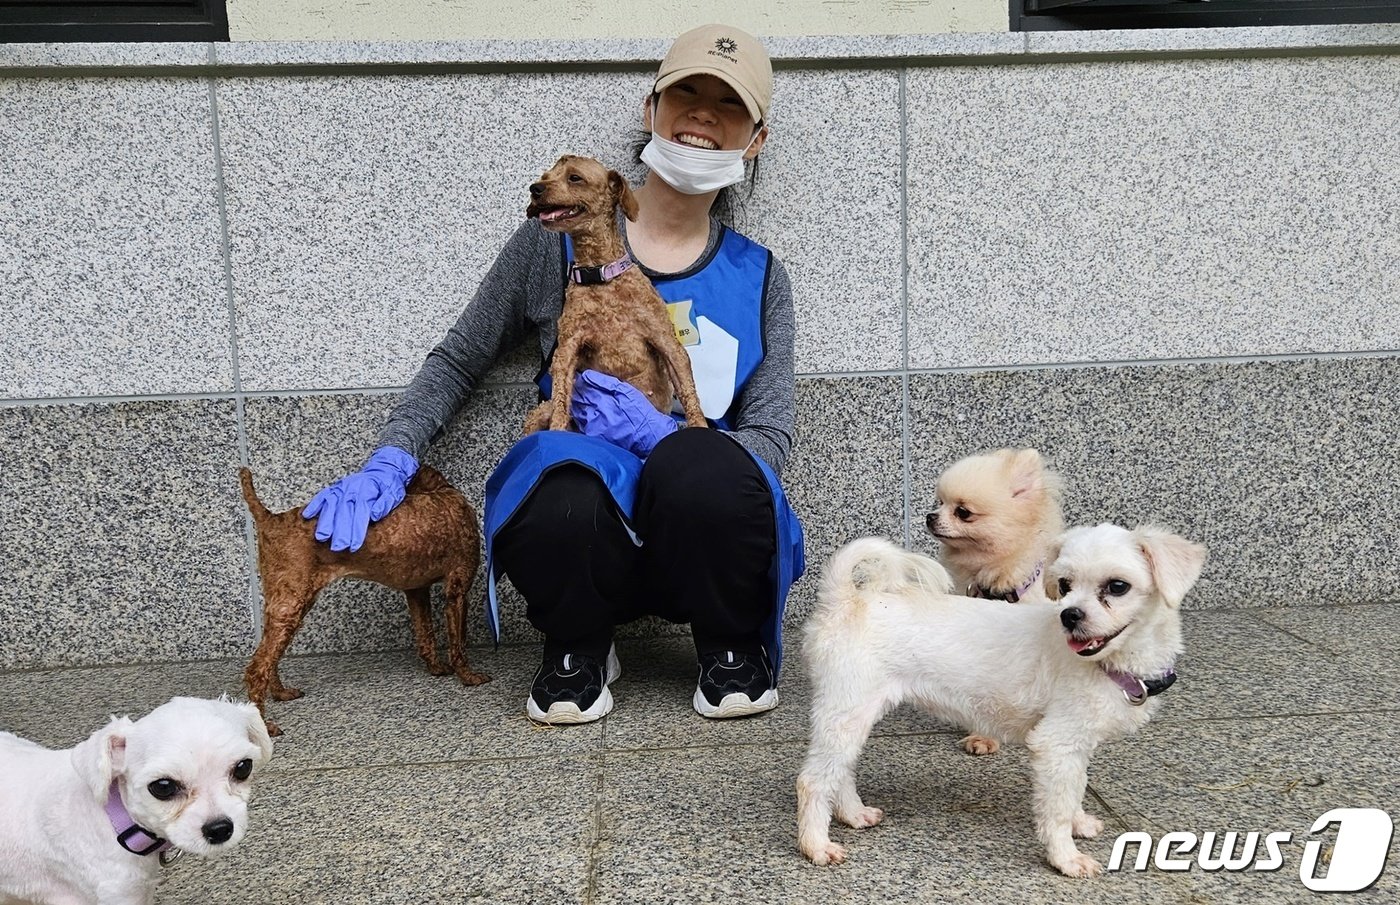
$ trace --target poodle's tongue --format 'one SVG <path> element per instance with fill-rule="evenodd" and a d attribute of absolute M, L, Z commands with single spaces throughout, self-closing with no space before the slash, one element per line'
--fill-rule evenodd
<path fill-rule="evenodd" d="M 570 217 L 576 214 L 579 210 L 575 207 L 557 207 L 542 209 L 539 214 L 540 221 L 550 222 Z"/>

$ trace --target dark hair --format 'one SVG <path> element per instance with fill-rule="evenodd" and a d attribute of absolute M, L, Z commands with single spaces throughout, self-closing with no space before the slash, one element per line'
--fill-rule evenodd
<path fill-rule="evenodd" d="M 758 177 L 759 166 L 758 157 L 748 161 L 748 176 L 744 184 L 726 187 L 720 190 L 711 208 L 711 214 L 730 227 L 742 230 L 743 224 L 739 221 L 743 219 L 744 203 L 753 195 Z M 651 139 L 653 134 L 644 130 L 637 130 L 632 140 L 631 157 L 638 170 L 631 176 L 635 181 L 644 178 L 647 170 L 641 159 L 642 152 Z M 653 111 L 659 98 L 659 94 L 653 93 L 652 97 Z M 754 135 L 764 127 L 763 122 L 759 121 L 755 126 Z"/>

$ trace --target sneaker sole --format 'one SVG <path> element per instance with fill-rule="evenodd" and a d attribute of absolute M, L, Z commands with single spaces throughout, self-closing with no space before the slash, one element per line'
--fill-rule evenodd
<path fill-rule="evenodd" d="M 609 651 L 606 668 L 607 674 L 603 690 L 593 705 L 586 710 L 582 710 L 573 702 L 556 702 L 546 711 L 542 711 L 531 696 L 527 696 L 527 715 L 535 722 L 551 725 L 577 725 L 596 721 L 611 712 L 614 702 L 608 686 L 621 675 L 620 663 L 613 646 Z"/>
<path fill-rule="evenodd" d="M 698 686 L 693 697 L 693 709 L 702 716 L 711 719 L 727 719 L 753 715 L 774 709 L 779 703 L 778 692 L 776 688 L 769 689 L 755 701 L 747 695 L 738 692 L 725 696 L 718 705 L 711 705 Z"/>

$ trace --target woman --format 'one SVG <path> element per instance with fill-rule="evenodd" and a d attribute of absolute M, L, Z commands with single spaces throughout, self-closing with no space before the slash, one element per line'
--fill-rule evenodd
<path fill-rule="evenodd" d="M 787 273 L 765 248 L 724 227 L 711 213 L 724 188 L 740 182 L 765 143 L 772 81 L 770 60 L 758 40 L 735 28 L 710 24 L 681 35 L 665 57 L 643 111 L 643 126 L 652 136 L 640 156 L 650 172 L 635 193 L 640 215 L 622 226 L 628 250 L 693 337 L 688 348 L 704 413 L 714 429 L 683 429 L 677 418 L 657 412 L 639 391 L 606 375 L 586 370 L 576 384 L 573 407 L 580 433 L 538 432 L 517 442 L 488 480 L 485 519 L 492 628 L 497 632 L 495 582 L 504 573 L 524 596 L 529 620 L 547 639 L 526 707 L 532 720 L 556 724 L 592 722 L 612 710 L 608 685 L 620 672 L 612 643 L 613 627 L 648 613 L 691 625 L 699 664 L 693 708 L 711 719 L 748 715 L 776 707 L 782 610 L 789 584 L 803 572 L 801 532 L 776 479 L 790 451 L 794 421 L 793 308 Z M 510 239 L 457 323 L 432 353 L 394 410 L 366 467 L 320 492 L 303 511 L 334 549 L 358 549 L 370 521 L 380 519 L 399 503 L 427 445 L 444 428 L 494 361 L 532 326 L 538 327 L 546 375 L 564 299 L 568 245 L 530 219 Z"/>

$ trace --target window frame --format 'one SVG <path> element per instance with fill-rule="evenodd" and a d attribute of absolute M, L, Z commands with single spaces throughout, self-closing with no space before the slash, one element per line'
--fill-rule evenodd
<path fill-rule="evenodd" d="M 226 0 L 167 0 L 160 2 L 133 0 L 107 0 L 103 2 L 30 2 L 26 0 L 0 0 L 0 43 L 55 42 L 132 42 L 229 41 Z"/>
<path fill-rule="evenodd" d="M 1210 0 L 1204 3 L 1185 0 L 1010 0 L 1010 31 L 1015 32 L 1070 30 L 1230 27 L 1298 25 L 1400 23 L 1400 0 Z"/>

